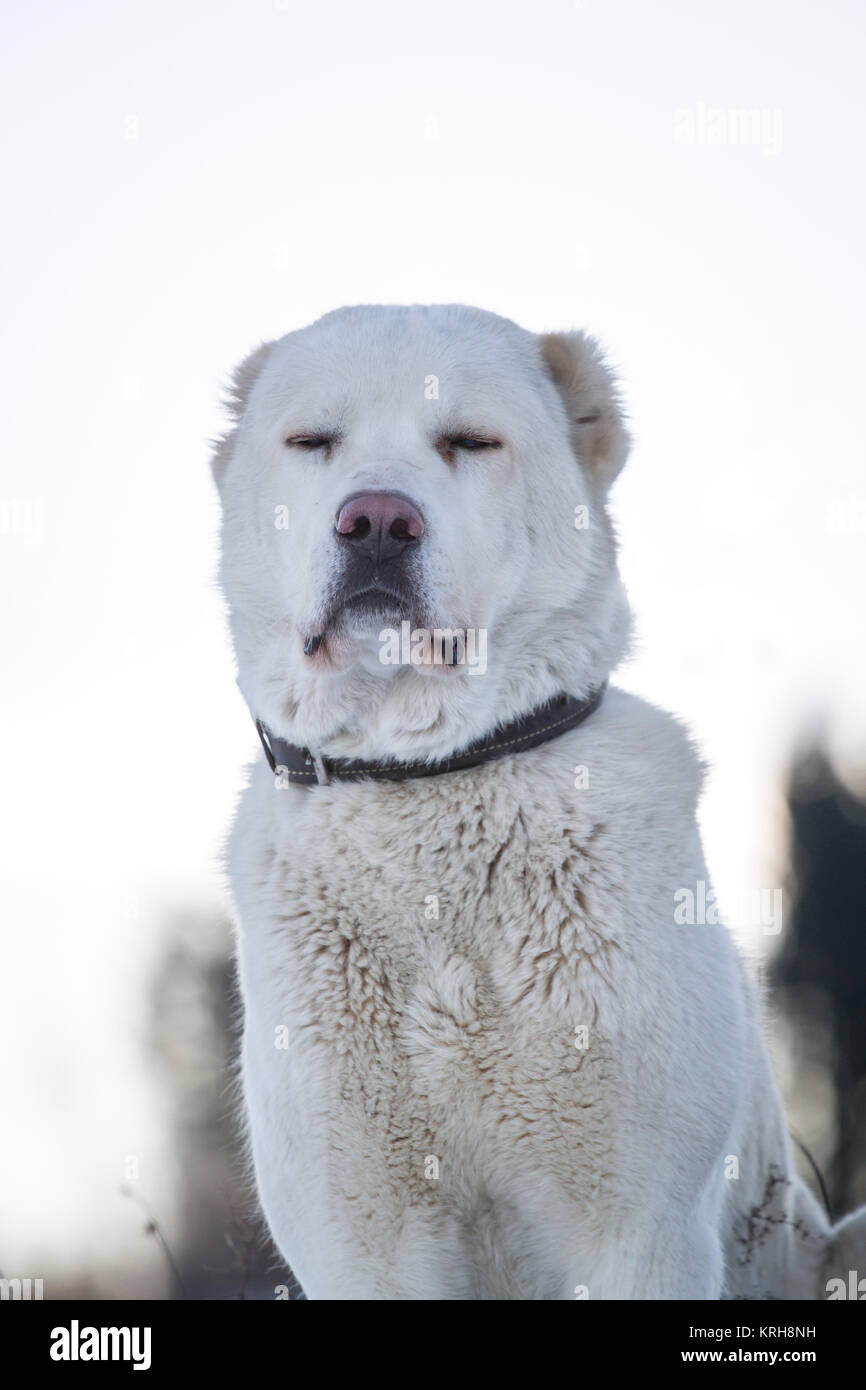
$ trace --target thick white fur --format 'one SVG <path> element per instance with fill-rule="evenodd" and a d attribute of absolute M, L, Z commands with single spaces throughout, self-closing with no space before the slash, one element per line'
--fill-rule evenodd
<path fill-rule="evenodd" d="M 696 825 L 700 764 L 677 722 L 642 701 L 611 688 L 601 708 L 581 727 L 537 749 L 470 771 L 403 783 L 279 787 L 263 759 L 253 767 L 229 846 L 244 1006 L 243 1083 L 259 1194 L 275 1239 L 311 1299 L 822 1298 L 829 1275 L 866 1263 L 862 1213 L 837 1238 L 797 1176 L 753 996 L 725 928 L 675 925 L 674 892 L 708 878 Z M 625 459 L 627 441 L 613 384 L 593 342 L 578 333 L 540 339 L 493 315 L 461 306 L 343 309 L 254 353 L 235 375 L 235 424 L 213 461 L 224 510 L 222 571 L 243 692 L 251 710 L 281 736 L 332 756 L 440 758 L 563 689 L 580 696 L 604 680 L 623 655 L 630 625 L 603 496 Z M 425 516 L 418 625 L 488 629 L 488 672 L 382 666 L 376 630 L 360 618 L 339 624 L 314 658 L 302 652 L 332 601 L 338 562 L 333 519 L 343 496 L 369 487 L 409 493 Z M 502 439 L 502 450 L 449 462 L 434 447 L 436 434 L 471 427 Z M 337 426 L 344 440 L 326 460 L 285 447 L 288 435 Z M 586 505 L 591 524 L 575 528 L 575 507 Z M 289 530 L 273 524 L 279 506 L 289 507 Z"/>

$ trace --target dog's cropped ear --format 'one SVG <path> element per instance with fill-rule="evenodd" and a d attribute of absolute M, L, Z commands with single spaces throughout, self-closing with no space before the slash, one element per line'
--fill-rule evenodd
<path fill-rule="evenodd" d="M 564 403 L 570 424 L 573 447 L 579 460 L 605 491 L 609 488 L 625 463 L 630 443 L 616 381 L 595 340 L 583 332 L 544 334 L 540 340 L 543 359 Z"/>
<path fill-rule="evenodd" d="M 234 422 L 227 432 L 215 441 L 211 464 L 214 481 L 219 489 L 222 483 L 232 450 L 239 420 L 242 415 L 251 391 L 273 346 L 273 342 L 265 342 L 248 355 L 233 372 L 225 398 L 225 405 Z"/>

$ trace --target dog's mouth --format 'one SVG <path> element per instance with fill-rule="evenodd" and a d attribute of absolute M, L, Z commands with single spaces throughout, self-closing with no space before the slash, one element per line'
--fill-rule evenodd
<path fill-rule="evenodd" d="M 377 635 L 383 627 L 398 625 L 407 620 L 412 621 L 415 605 L 413 597 L 404 589 L 378 582 L 370 583 L 338 594 L 320 621 L 319 631 L 306 636 L 304 643 L 305 656 L 312 657 L 334 640 Z"/>
<path fill-rule="evenodd" d="M 343 600 L 342 611 L 351 615 L 375 617 L 378 619 L 381 615 L 393 616 L 402 619 L 411 617 L 411 607 L 409 595 L 400 589 L 380 584 L 373 584 L 355 590 Z"/>

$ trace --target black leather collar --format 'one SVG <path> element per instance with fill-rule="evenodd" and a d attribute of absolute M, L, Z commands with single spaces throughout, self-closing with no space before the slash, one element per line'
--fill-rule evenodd
<path fill-rule="evenodd" d="M 270 767 L 299 785 L 312 786 L 336 780 L 357 781 L 367 779 L 382 781 L 401 781 L 438 775 L 468 769 L 499 758 L 530 749 L 555 738 L 583 722 L 601 703 L 607 683 L 581 701 L 567 694 L 559 695 L 525 715 L 494 731 L 446 759 L 433 762 L 366 762 L 361 760 L 324 758 L 274 735 L 260 719 L 255 722 Z"/>

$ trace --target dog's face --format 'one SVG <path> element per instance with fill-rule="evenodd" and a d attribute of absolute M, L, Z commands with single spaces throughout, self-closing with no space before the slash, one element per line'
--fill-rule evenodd
<path fill-rule="evenodd" d="M 254 353 L 235 374 L 236 429 L 219 445 L 213 466 L 223 503 L 223 582 L 231 610 L 241 687 L 255 715 L 297 742 L 328 741 L 332 751 L 403 752 L 414 734 L 417 747 L 432 748 L 462 730 L 464 742 L 511 713 L 497 707 L 497 693 L 512 704 L 536 667 L 538 700 L 574 681 L 574 634 L 566 631 L 569 613 L 585 657 L 599 645 L 600 625 L 621 647 L 623 623 L 604 495 L 626 456 L 626 439 L 609 375 L 591 342 L 579 335 L 534 336 L 491 314 L 458 306 L 343 309 Z M 484 650 L 484 667 L 456 659 L 451 637 L 430 648 L 415 640 L 410 664 L 394 661 L 394 632 L 464 634 L 462 652 Z"/>

